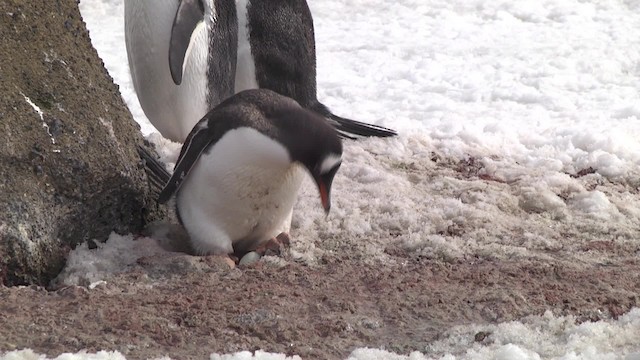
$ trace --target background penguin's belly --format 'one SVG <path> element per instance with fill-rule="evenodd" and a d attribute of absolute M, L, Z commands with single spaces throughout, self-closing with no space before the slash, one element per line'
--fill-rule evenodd
<path fill-rule="evenodd" d="M 249 35 L 247 6 L 250 0 L 237 0 L 236 2 L 238 22 L 238 47 L 235 80 L 235 93 L 249 89 L 255 89 L 259 88 L 256 77 L 256 72 L 254 59 L 251 50 Z"/>
<path fill-rule="evenodd" d="M 178 4 L 177 0 L 125 0 L 125 30 L 128 59 L 134 86 L 142 108 L 149 120 L 163 136 L 172 140 L 182 142 L 195 124 L 207 112 L 207 71 L 208 33 L 205 26 L 201 26 L 192 38 L 192 48 L 185 61 L 186 62 L 183 81 L 180 86 L 175 85 L 171 77 L 168 59 L 171 30 Z"/>

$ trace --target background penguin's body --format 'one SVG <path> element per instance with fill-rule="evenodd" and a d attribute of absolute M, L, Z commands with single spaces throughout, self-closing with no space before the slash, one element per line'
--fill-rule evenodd
<path fill-rule="evenodd" d="M 306 0 L 236 0 L 238 20 L 238 57 L 235 84 L 235 92 L 253 88 L 266 88 L 295 99 L 301 105 L 329 119 L 339 132 L 346 137 L 350 134 L 364 136 L 392 136 L 397 134 L 393 130 L 336 116 L 324 105 L 318 101 L 316 93 L 316 55 L 313 19 Z"/>
<path fill-rule="evenodd" d="M 303 106 L 324 116 L 347 138 L 351 134 L 365 136 L 391 136 L 397 134 L 392 130 L 343 118 L 332 114 L 316 97 L 316 66 L 313 21 L 305 0 L 125 0 L 125 37 L 130 68 L 134 86 L 142 107 L 149 120 L 164 137 L 182 143 L 194 125 L 206 112 L 231 95 L 246 89 L 267 88 L 294 99 Z"/>
<path fill-rule="evenodd" d="M 237 44 L 237 18 L 235 5 L 228 0 L 125 0 L 125 37 L 130 70 L 135 90 L 143 110 L 150 121 L 164 137 L 182 143 L 193 127 L 208 110 L 233 94 Z"/>
<path fill-rule="evenodd" d="M 175 194 L 177 212 L 180 220 L 189 234 L 194 249 L 201 254 L 220 254 L 243 253 L 251 250 L 290 228 L 292 210 L 305 172 L 309 172 L 318 186 L 325 211 L 329 211 L 332 180 L 341 163 L 342 145 L 336 132 L 322 117 L 299 106 L 295 101 L 266 89 L 244 91 L 230 98 L 208 113 L 194 128 L 186 140 L 171 178 L 161 167 L 154 172 L 163 171 L 166 184 L 160 195 L 159 202 L 166 202 Z"/>

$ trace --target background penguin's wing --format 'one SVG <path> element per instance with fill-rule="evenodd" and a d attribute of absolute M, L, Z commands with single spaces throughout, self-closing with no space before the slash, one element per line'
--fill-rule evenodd
<path fill-rule="evenodd" d="M 181 0 L 178 9 L 176 13 L 171 31 L 170 45 L 169 50 L 169 64 L 170 70 L 173 80 L 176 85 L 180 85 L 182 81 L 184 60 L 191 41 L 192 35 L 196 29 L 204 20 L 204 6 L 201 0 Z"/>

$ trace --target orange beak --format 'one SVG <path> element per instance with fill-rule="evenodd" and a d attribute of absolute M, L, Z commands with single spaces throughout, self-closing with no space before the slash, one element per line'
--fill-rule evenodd
<path fill-rule="evenodd" d="M 318 186 L 320 194 L 322 205 L 324 209 L 326 214 L 328 215 L 330 210 L 331 205 L 330 200 L 330 194 L 328 189 L 325 183 L 321 181 L 317 181 Z"/>

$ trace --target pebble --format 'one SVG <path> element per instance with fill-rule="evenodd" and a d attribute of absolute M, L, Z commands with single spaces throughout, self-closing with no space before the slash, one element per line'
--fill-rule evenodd
<path fill-rule="evenodd" d="M 244 255 L 241 260 L 240 259 L 239 265 L 250 265 L 257 262 L 261 257 L 257 252 L 253 251 Z"/>

